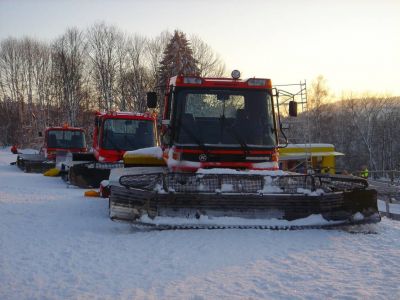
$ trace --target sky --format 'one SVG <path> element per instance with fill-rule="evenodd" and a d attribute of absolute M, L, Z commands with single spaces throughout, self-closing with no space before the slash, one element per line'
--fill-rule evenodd
<path fill-rule="evenodd" d="M 105 22 L 110 25 L 115 25 L 125 32 L 131 34 L 139 34 L 150 38 L 159 35 L 162 31 L 179 29 L 188 35 L 196 34 L 212 47 L 224 61 L 228 70 L 239 69 L 244 77 L 254 77 L 271 78 L 274 84 L 283 84 L 296 83 L 306 80 L 308 85 L 319 75 L 323 75 L 330 89 L 337 97 L 349 93 L 370 93 L 400 95 L 400 0 L 337 0 L 333 1 L 321 0 L 253 0 L 249 1 L 241 0 L 106 0 L 0 0 L 0 41 L 10 36 L 17 38 L 27 36 L 49 41 L 63 34 L 68 27 L 76 27 L 85 29 L 97 22 Z"/>

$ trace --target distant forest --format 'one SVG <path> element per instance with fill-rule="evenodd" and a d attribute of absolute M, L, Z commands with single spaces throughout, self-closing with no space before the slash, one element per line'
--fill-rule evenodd
<path fill-rule="evenodd" d="M 337 159 L 338 170 L 345 170 L 351 172 L 357 172 L 364 164 L 371 170 L 379 171 L 384 170 L 400 170 L 400 96 L 374 95 L 369 94 L 354 96 L 343 96 L 340 100 L 333 102 L 329 89 L 323 76 L 318 76 L 310 85 L 308 89 L 308 108 L 306 112 L 299 115 L 288 131 L 289 142 L 296 143 L 329 143 L 334 144 L 337 151 L 342 152 L 346 155 Z"/>
<path fill-rule="evenodd" d="M 0 42 L 0 145 L 18 144 L 22 147 L 34 145 L 38 132 L 51 125 L 55 126 L 67 123 L 72 126 L 85 127 L 89 133 L 93 122 L 93 111 L 100 110 L 129 111 L 146 112 L 146 92 L 156 91 L 162 94 L 168 77 L 182 72 L 204 76 L 221 76 L 225 74 L 225 65 L 213 49 L 196 35 L 190 36 L 190 44 L 184 33 L 177 31 L 173 33 L 165 32 L 154 38 L 135 35 L 129 36 L 116 27 L 98 23 L 84 31 L 74 28 L 66 30 L 64 34 L 53 41 L 46 43 L 29 37 L 18 39 L 11 37 Z"/>
<path fill-rule="evenodd" d="M 162 96 L 168 77 L 180 74 L 193 74 L 212 77 L 230 76 L 226 71 L 224 62 L 207 43 L 195 35 L 187 36 L 180 31 L 164 32 L 154 38 L 124 34 L 119 28 L 102 23 L 98 23 L 85 30 L 74 28 L 69 29 L 61 36 L 50 42 L 44 42 L 29 37 L 18 39 L 11 37 L 0 41 L 0 145 L 9 145 L 16 144 L 22 147 L 37 147 L 39 142 L 37 133 L 47 126 L 67 124 L 84 128 L 90 133 L 93 125 L 93 112 L 97 110 L 146 111 L 145 95 L 149 91 L 156 91 Z M 338 159 L 338 167 L 350 171 L 360 170 L 361 165 L 367 165 L 370 170 L 400 170 L 400 97 L 375 95 L 347 96 L 334 103 L 324 77 L 320 76 L 309 84 L 307 110 L 299 115 L 288 131 L 289 141 L 295 143 L 333 143 L 337 151 L 344 152 L 346 157 Z"/>

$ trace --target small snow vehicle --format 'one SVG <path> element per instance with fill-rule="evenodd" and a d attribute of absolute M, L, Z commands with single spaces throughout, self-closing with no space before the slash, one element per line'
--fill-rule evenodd
<path fill-rule="evenodd" d="M 26 172 L 42 173 L 55 167 L 57 162 L 65 160 L 67 153 L 78 152 L 83 153 L 87 151 L 85 139 L 85 131 L 81 128 L 71 127 L 67 125 L 57 127 L 49 127 L 45 129 L 44 139 L 44 143 L 38 153 L 34 154 L 28 154 L 20 153 L 18 154 L 16 163 L 19 168 Z"/>
<path fill-rule="evenodd" d="M 67 180 L 72 184 L 82 188 L 98 188 L 103 180 L 108 180 L 111 169 L 123 167 L 122 158 L 125 152 L 124 151 L 153 146 L 157 144 L 156 135 L 155 117 L 149 113 L 117 112 L 108 112 L 106 113 L 96 112 L 93 136 L 93 152 L 87 153 L 72 153 L 62 165 L 63 179 Z"/>
<path fill-rule="evenodd" d="M 161 147 L 156 151 L 151 148 L 126 153 L 124 157 L 125 168 L 112 170 L 110 177 L 111 194 L 109 198 L 110 218 L 114 220 L 128 221 L 141 226 L 151 226 L 157 228 L 291 228 L 318 226 L 335 226 L 345 224 L 375 223 L 381 221 L 377 206 L 377 191 L 369 188 L 366 180 L 357 177 L 328 174 L 299 174 L 279 170 L 278 159 L 278 136 L 281 132 L 278 93 L 272 86 L 271 80 L 260 78 L 240 79 L 239 72 L 234 71 L 231 78 L 205 78 L 189 76 L 171 77 L 166 94 L 161 134 Z M 157 99 L 155 92 L 147 94 L 147 103 L 150 108 L 156 107 Z M 289 101 L 288 106 L 289 115 L 297 115 L 297 101 Z"/>

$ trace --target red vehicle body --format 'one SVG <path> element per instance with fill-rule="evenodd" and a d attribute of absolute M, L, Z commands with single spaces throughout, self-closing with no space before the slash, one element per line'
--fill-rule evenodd
<path fill-rule="evenodd" d="M 76 153 L 77 152 L 87 152 L 87 149 L 85 139 L 85 133 L 82 128 L 70 127 L 66 125 L 59 127 L 49 127 L 45 129 L 45 135 L 44 144 L 40 151 L 48 160 L 56 160 L 56 153 L 60 151 Z"/>
<path fill-rule="evenodd" d="M 161 138 L 165 161 L 172 170 L 181 170 L 194 171 L 200 168 L 221 168 L 267 170 L 278 170 L 277 134 L 271 80 L 255 78 L 245 80 L 230 78 L 206 78 L 187 76 L 178 76 L 171 78 L 165 100 Z M 202 107 L 192 108 L 200 103 L 205 103 Z M 220 105 L 221 109 L 217 112 L 215 107 Z M 210 107 L 208 116 L 206 110 Z"/>
<path fill-rule="evenodd" d="M 156 143 L 155 140 L 156 135 L 155 116 L 148 113 L 118 112 L 101 113 L 97 111 L 95 118 L 95 124 L 93 138 L 93 150 L 96 161 L 103 162 L 116 162 L 121 160 L 126 151 L 146 147 L 152 146 Z M 133 136 L 143 134 L 141 133 L 145 132 L 144 136 L 139 141 Z M 129 127 L 135 127 L 131 131 Z M 139 123 L 136 128 L 135 122 Z M 108 135 L 113 134 L 112 138 Z"/>
<path fill-rule="evenodd" d="M 157 146 L 156 117 L 149 113 L 117 112 L 109 112 L 105 113 L 97 112 L 95 116 L 95 123 L 93 135 L 93 148 L 91 153 L 79 154 L 74 154 L 72 162 L 67 162 L 64 169 L 68 169 L 68 176 L 63 178 L 67 180 L 72 184 L 84 188 L 95 188 L 99 187 L 102 181 L 109 179 L 110 170 L 114 168 L 119 168 L 123 166 L 122 159 L 126 151 L 134 150 L 142 148 Z"/>
<path fill-rule="evenodd" d="M 44 142 L 38 154 L 29 154 L 19 153 L 17 149 L 15 149 L 19 154 L 16 163 L 18 167 L 26 172 L 44 172 L 56 166 L 56 159 L 64 160 L 66 153 L 84 153 L 87 151 L 85 139 L 85 134 L 84 130 L 80 128 L 70 127 L 67 125 L 57 127 L 49 127 L 45 129 Z"/>
<path fill-rule="evenodd" d="M 232 78 L 205 78 L 190 76 L 179 76 L 171 78 L 166 94 L 162 126 L 162 153 L 168 167 L 148 165 L 148 168 L 127 168 L 123 174 L 116 172 L 110 182 L 110 192 L 109 211 L 111 219 L 127 221 L 140 225 L 164 229 L 211 228 L 277 228 L 270 223 L 271 219 L 290 221 L 299 220 L 318 215 L 327 221 L 333 221 L 344 224 L 374 223 L 381 221 L 377 206 L 377 192 L 368 188 L 366 180 L 322 174 L 286 174 L 278 171 L 278 143 L 279 93 L 272 87 L 270 79 L 253 78 L 241 81 L 239 71 L 232 71 Z M 149 92 L 147 98 L 148 108 L 155 108 L 157 103 L 156 92 Z M 296 103 L 293 99 L 289 104 L 289 115 L 294 117 L 297 113 Z M 278 114 L 275 118 L 275 106 Z M 226 218 L 232 218 L 226 224 Z"/>

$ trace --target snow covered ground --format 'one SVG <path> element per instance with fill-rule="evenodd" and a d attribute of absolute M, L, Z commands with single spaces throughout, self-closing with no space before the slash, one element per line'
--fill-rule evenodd
<path fill-rule="evenodd" d="M 392 203 L 388 202 L 387 205 L 388 205 L 388 209 L 390 213 L 399 214 L 400 214 L 400 204 L 396 203 Z M 387 212 L 387 209 L 386 202 L 382 200 L 378 200 L 378 206 L 380 211 Z"/>
<path fill-rule="evenodd" d="M 116 223 L 109 220 L 107 199 L 83 198 L 83 190 L 67 187 L 60 178 L 51 178 L 36 174 L 27 174 L 8 164 L 16 158 L 6 149 L 0 151 L 0 299 L 216 299 L 400 299 L 400 222 L 384 218 L 380 224 L 364 228 L 377 234 L 354 234 L 339 230 L 272 231 L 264 230 L 193 230 L 171 231 L 137 231 L 128 224 Z"/>

